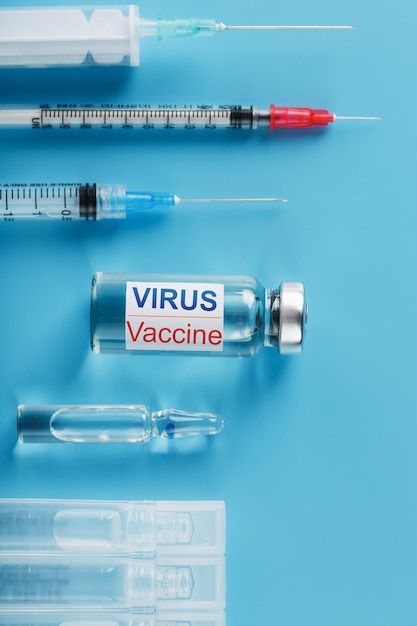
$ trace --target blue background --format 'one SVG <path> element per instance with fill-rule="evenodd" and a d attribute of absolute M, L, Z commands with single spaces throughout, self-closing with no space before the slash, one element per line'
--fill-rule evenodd
<path fill-rule="evenodd" d="M 164 214 L 145 216 L 136 223 L 2 224 L 0 230 L 1 294 L 0 497 L 160 499 L 225 499 L 227 508 L 227 615 L 229 624 L 275 624 L 289 626 L 407 626 L 416 623 L 417 543 L 416 293 L 415 278 L 417 213 L 415 203 L 416 92 L 415 88 L 417 4 L 404 0 L 394 3 L 366 0 L 274 3 L 269 0 L 198 3 L 193 0 L 141 2 L 141 16 L 213 17 L 228 24 L 355 24 L 356 32 L 235 32 L 194 40 L 141 40 L 142 67 L 27 71 L 0 70 L 1 104 L 70 102 L 226 103 L 324 107 L 341 115 L 381 115 L 381 122 L 341 122 L 313 132 L 163 133 L 1 131 L 1 182 L 77 181 L 127 184 L 128 188 L 172 191 L 183 197 L 280 195 L 290 200 L 286 206 L 180 206 Z M 255 275 L 267 287 L 277 287 L 282 280 L 303 280 L 309 293 L 310 317 L 303 355 L 286 358 L 269 349 L 250 360 L 213 358 L 96 356 L 89 349 L 89 286 L 94 271 Z M 223 434 L 167 450 L 153 446 L 17 446 L 15 416 L 17 403 L 146 403 L 155 409 L 169 407 L 219 412 L 226 420 Z"/>

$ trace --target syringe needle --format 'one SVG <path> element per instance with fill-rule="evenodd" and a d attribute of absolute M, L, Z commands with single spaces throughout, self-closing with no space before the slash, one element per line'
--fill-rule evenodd
<path fill-rule="evenodd" d="M 280 128 L 294 128 L 323 127 L 338 120 L 379 120 L 379 117 L 357 116 L 338 116 L 324 109 L 297 108 L 293 107 L 277 107 L 272 104 L 269 111 L 269 126 L 271 131 Z"/>
<path fill-rule="evenodd" d="M 184 199 L 182 198 L 176 197 L 176 202 L 191 203 L 242 203 L 246 202 L 250 203 L 261 202 L 282 202 L 286 203 L 288 200 L 281 198 L 273 198 L 275 197 L 267 198 L 188 198 Z"/>
<path fill-rule="evenodd" d="M 334 118 L 336 120 L 373 120 L 377 121 L 382 119 L 380 117 L 370 116 L 341 116 L 335 115 Z"/>
<path fill-rule="evenodd" d="M 81 185 L 77 184 L 61 185 L 39 185 L 16 187 L 0 186 L 0 211 L 5 219 L 10 222 L 19 219 L 42 221 L 47 220 L 58 220 L 62 221 L 83 220 L 124 219 L 149 210 L 164 210 L 182 203 L 275 203 L 288 202 L 284 199 L 276 197 L 210 198 L 187 198 L 183 199 L 170 192 L 141 191 L 127 190 L 124 185 L 115 184 L 94 184 Z M 37 201 L 38 197 L 42 197 L 42 210 L 40 210 Z"/>
<path fill-rule="evenodd" d="M 155 19 L 146 19 L 139 16 L 139 8 L 134 2 L 127 7 L 81 7 L 75 6 L 15 8 L 0 8 L 0 67 L 54 67 L 120 65 L 139 66 L 140 52 L 140 38 L 156 37 L 160 40 L 167 38 L 188 38 L 212 35 L 230 30 L 240 31 L 249 30 L 261 32 L 271 31 L 353 31 L 356 27 L 349 25 L 226 25 L 217 19 L 192 17 L 180 18 L 166 18 L 159 16 Z M 57 40 L 59 40 L 59 50 L 57 51 Z"/>
<path fill-rule="evenodd" d="M 222 24 L 222 30 L 356 30 L 356 27 L 349 25 L 259 25 L 228 25 Z"/>

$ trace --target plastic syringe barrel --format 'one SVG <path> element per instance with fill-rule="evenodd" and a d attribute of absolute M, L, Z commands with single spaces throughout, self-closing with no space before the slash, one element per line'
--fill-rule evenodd
<path fill-rule="evenodd" d="M 112 7 L 54 7 L 6 8 L 0 9 L 0 67 L 43 67 L 97 65 L 124 65 L 135 66 L 139 65 L 139 36 L 138 31 L 139 13 L 137 5 Z"/>
<path fill-rule="evenodd" d="M 148 210 L 173 206 L 180 200 L 174 195 L 167 192 L 126 192 L 126 185 L 112 184 L 84 184 L 53 185 L 41 184 L 29 185 L 23 184 L 15 185 L 0 185 L 0 215 L 4 221 L 27 220 L 61 220 L 65 221 L 80 220 L 124 219 L 129 215 Z"/>
<path fill-rule="evenodd" d="M 139 8 L 133 5 L 115 7 L 107 6 L 79 7 L 75 6 L 59 7 L 7 8 L 0 9 L 0 67 L 47 67 L 97 65 L 118 65 L 139 66 L 139 41 L 140 37 L 155 36 L 161 39 L 168 37 L 191 37 L 212 35 L 223 30 L 225 26 L 212 19 L 189 18 L 183 19 L 165 19 L 161 17 L 155 20 L 139 19 Z"/>

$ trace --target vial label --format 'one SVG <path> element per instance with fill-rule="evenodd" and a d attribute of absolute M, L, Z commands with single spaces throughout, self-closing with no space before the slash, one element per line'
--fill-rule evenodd
<path fill-rule="evenodd" d="M 126 350 L 191 351 L 223 351 L 224 304 L 224 284 L 206 283 L 155 282 L 126 282 L 125 339 Z"/>

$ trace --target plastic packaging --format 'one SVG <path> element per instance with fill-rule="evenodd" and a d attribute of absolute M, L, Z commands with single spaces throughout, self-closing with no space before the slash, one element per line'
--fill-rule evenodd
<path fill-rule="evenodd" d="M 68 612 L 46 612 L 26 613 L 17 613 L 4 615 L 0 614 L 0 626 L 225 626 L 225 612 L 212 613 L 206 612 L 199 613 L 193 612 L 161 612 L 157 614 L 134 614 L 130 612 L 115 613 L 107 611 L 103 612 L 96 610 L 92 614 L 80 612 L 68 614 Z"/>
<path fill-rule="evenodd" d="M 201 554 L 206 555 L 223 554 L 225 550 L 225 504 L 220 501 L 138 501 L 131 502 L 90 500 L 8 499 L 0 499 L 0 553 L 10 552 L 39 553 L 75 552 L 129 554 L 156 553 L 165 555 L 182 554 Z"/>
<path fill-rule="evenodd" d="M 223 609 L 225 604 L 225 565 L 223 557 L 166 556 L 144 557 L 100 556 L 64 553 L 57 559 L 56 555 L 33 555 L 19 552 L 14 554 L 3 554 L 0 563 L 0 612 L 25 611 L 34 612 L 38 610 L 88 611 L 108 609 L 112 610 L 175 611 L 218 611 Z"/>

